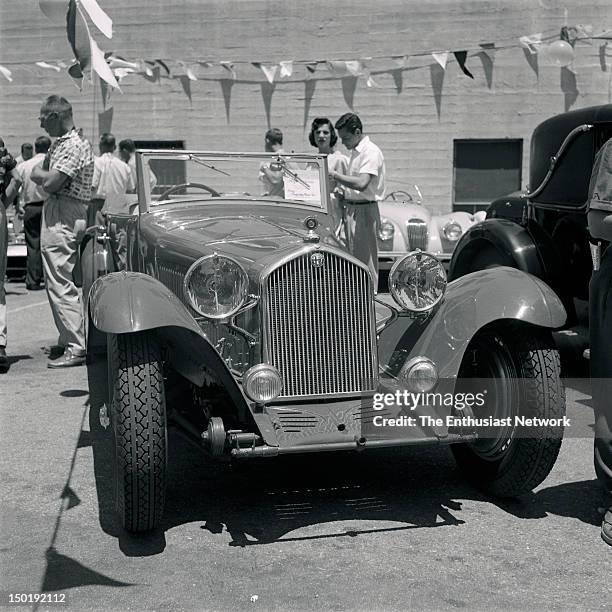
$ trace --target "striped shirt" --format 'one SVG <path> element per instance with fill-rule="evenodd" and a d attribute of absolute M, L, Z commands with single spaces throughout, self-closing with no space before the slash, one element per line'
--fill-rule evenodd
<path fill-rule="evenodd" d="M 94 169 L 94 157 L 92 148 L 90 143 L 80 135 L 76 129 L 72 128 L 69 132 L 58 138 L 52 145 L 48 152 L 49 164 L 49 169 L 59 171 L 68 176 L 69 178 L 55 195 L 68 197 L 86 202 L 90 202 Z"/>

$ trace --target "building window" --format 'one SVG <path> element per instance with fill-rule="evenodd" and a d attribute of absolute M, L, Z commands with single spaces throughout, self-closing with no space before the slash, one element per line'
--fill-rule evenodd
<path fill-rule="evenodd" d="M 161 194 L 170 187 L 187 182 L 186 175 L 186 165 L 185 161 L 175 160 L 151 160 L 150 166 L 157 178 L 157 183 L 155 187 L 152 191 L 153 194 Z M 185 150 L 185 141 L 179 140 L 133 140 L 137 149 L 174 149 Z"/>
<path fill-rule="evenodd" d="M 522 139 L 467 139 L 465 140 L 454 140 L 454 191 L 453 210 L 473 213 L 480 210 L 485 210 L 494 199 L 521 189 L 522 175 L 522 153 L 523 143 Z"/>

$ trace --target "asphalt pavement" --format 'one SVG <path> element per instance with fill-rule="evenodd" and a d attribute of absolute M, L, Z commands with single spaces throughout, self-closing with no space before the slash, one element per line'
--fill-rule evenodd
<path fill-rule="evenodd" d="M 603 499 L 592 469 L 592 413 L 588 380 L 569 381 L 568 416 L 581 426 L 564 443 L 554 471 L 534 493 L 512 501 L 492 499 L 473 489 L 461 478 L 446 447 L 353 454 L 323 454 L 260 460 L 235 466 L 212 463 L 180 436 L 170 435 L 168 505 L 162 527 L 155 533 L 135 538 L 120 530 L 113 511 L 112 440 L 98 418 L 106 396 L 105 364 L 99 359 L 89 366 L 62 370 L 47 370 L 44 348 L 58 339 L 44 292 L 27 292 L 22 283 L 8 283 L 10 372 L 0 376 L 1 511 L 0 606 L 11 610 L 10 594 L 45 594 L 67 599 L 65 604 L 28 604 L 29 609 L 122 610 L 383 610 L 427 609 L 519 610 L 612 610 L 612 549 L 600 541 L 599 528 Z"/>

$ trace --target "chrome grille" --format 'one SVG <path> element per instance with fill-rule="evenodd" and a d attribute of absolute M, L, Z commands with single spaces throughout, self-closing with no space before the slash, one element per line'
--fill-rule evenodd
<path fill-rule="evenodd" d="M 267 362 L 279 369 L 283 382 L 282 397 L 328 396 L 374 391 L 377 383 L 377 365 L 373 310 L 373 296 L 368 272 L 353 263 L 334 253 L 319 250 L 309 252 L 286 263 L 269 274 L 263 289 L 265 314 L 264 354 Z M 323 266 L 317 267 L 310 262 L 312 252 L 325 256 Z"/>
<path fill-rule="evenodd" d="M 418 218 L 412 218 L 407 221 L 406 226 L 408 245 L 411 250 L 420 249 L 427 252 L 428 240 L 428 231 L 426 222 Z"/>
<path fill-rule="evenodd" d="M 161 282 L 177 296 L 184 304 L 189 306 L 184 296 L 183 283 L 185 277 L 186 271 L 181 269 L 177 266 L 170 266 L 172 265 L 158 263 L 157 267 L 158 279 Z"/>

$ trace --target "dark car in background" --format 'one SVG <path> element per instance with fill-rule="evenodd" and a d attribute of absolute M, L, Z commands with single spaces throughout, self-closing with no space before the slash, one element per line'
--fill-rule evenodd
<path fill-rule="evenodd" d="M 593 267 L 590 240 L 587 224 L 587 199 L 594 158 L 598 150 L 612 135 L 612 103 L 568 112 L 549 118 L 536 127 L 531 138 L 530 187 L 526 193 L 513 193 L 495 200 L 488 209 L 486 221 L 472 227 L 460 240 L 453 254 L 449 268 L 449 279 L 457 279 L 471 272 L 501 266 L 509 266 L 533 274 L 546 282 L 557 294 L 568 312 L 567 331 L 579 333 L 586 347 L 588 336 L 588 287 Z"/>

